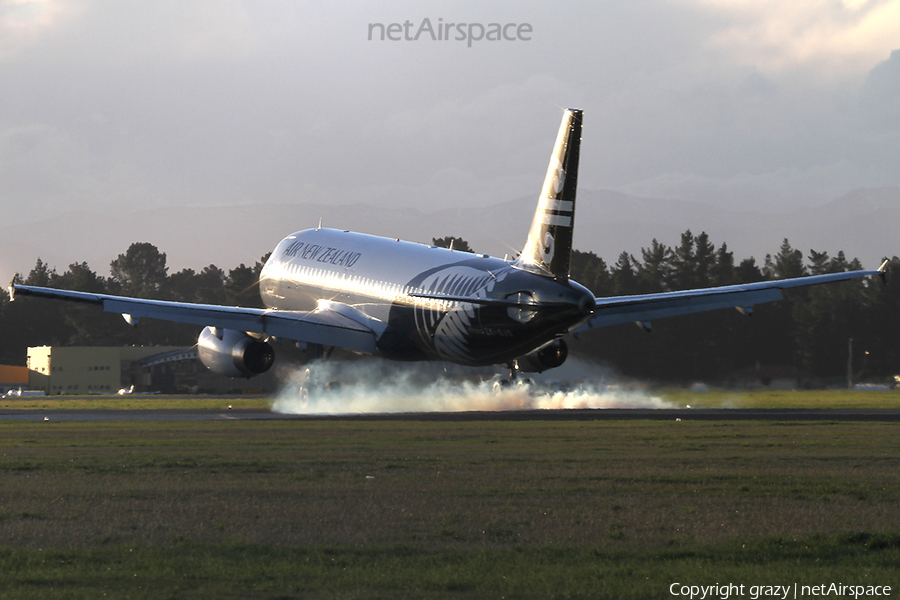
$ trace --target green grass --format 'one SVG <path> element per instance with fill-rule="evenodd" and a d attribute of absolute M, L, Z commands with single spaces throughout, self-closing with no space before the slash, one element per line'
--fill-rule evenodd
<path fill-rule="evenodd" d="M 88 409 L 119 410 L 146 409 L 225 409 L 230 405 L 235 409 L 268 409 L 272 403 L 269 398 L 261 396 L 200 396 L 136 395 L 72 395 L 70 396 L 32 396 L 19 398 L 15 397 L 0 399 L 0 410 L 13 409 L 31 409 L 48 410 L 71 409 L 83 410 Z"/>
<path fill-rule="evenodd" d="M 900 448 L 893 423 L 746 422 L 658 422 L 230 422 L 0 423 L 0 598 L 204 598 L 662 598 L 672 583 L 805 584 L 838 581 L 900 588 L 900 478 Z"/>
<path fill-rule="evenodd" d="M 816 390 L 790 391 L 736 391 L 714 388 L 707 392 L 697 393 L 682 389 L 666 388 L 653 394 L 680 407 L 688 405 L 694 408 L 787 408 L 810 409 L 822 408 L 837 409 L 861 408 L 872 409 L 900 409 L 900 389 L 888 391 Z"/>
<path fill-rule="evenodd" d="M 112 548 L 86 552 L 34 551 L 0 554 L 0 568 L 7 572 L 31 571 L 28 581 L 15 592 L 16 598 L 95 598 L 105 594 L 116 596 L 126 589 L 128 598 L 526 598 L 667 598 L 670 584 L 714 585 L 721 582 L 747 582 L 745 597 L 750 597 L 750 586 L 765 582 L 784 584 L 819 585 L 822 581 L 897 586 L 896 566 L 900 553 L 895 546 L 884 551 L 845 535 L 797 541 L 769 540 L 752 544 L 707 546 L 700 550 L 668 550 L 653 552 L 608 551 L 595 549 L 526 548 L 423 551 L 401 546 L 360 549 L 302 549 L 232 543 L 201 545 L 184 542 L 169 548 Z"/>

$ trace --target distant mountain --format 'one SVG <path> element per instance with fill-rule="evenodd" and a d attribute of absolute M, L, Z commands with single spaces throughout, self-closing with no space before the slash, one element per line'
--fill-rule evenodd
<path fill-rule="evenodd" d="M 8 282 L 16 271 L 28 274 L 38 257 L 61 272 L 74 262 L 86 262 L 97 272 L 107 277 L 110 263 L 133 242 L 151 242 L 167 255 L 171 273 L 187 266 L 197 270 L 211 263 L 227 270 L 241 263 L 251 265 L 290 232 L 316 226 L 321 218 L 324 226 L 430 243 L 432 238 L 450 235 L 465 238 L 476 251 L 501 256 L 518 251 L 524 242 L 536 204 L 536 197 L 523 197 L 479 209 L 434 209 L 424 206 L 401 209 L 386 209 L 363 204 L 329 206 L 310 203 L 212 207 L 172 207 L 138 211 L 124 216 L 75 211 L 42 221 L 0 229 L 3 250 L 0 256 L 0 277 Z M 688 229 L 696 234 L 706 230 L 716 247 L 726 242 L 737 260 L 753 256 L 761 263 L 766 253 L 776 253 L 784 237 L 807 255 L 811 248 L 833 254 L 842 249 L 849 258 L 858 257 L 868 269 L 876 267 L 883 256 L 900 255 L 897 225 L 900 221 L 900 187 L 856 190 L 825 205 L 773 215 L 753 211 L 751 206 L 738 210 L 724 210 L 693 201 L 640 198 L 606 190 L 580 190 L 576 218 L 575 248 L 593 251 L 612 265 L 623 250 L 640 257 L 640 250 L 654 239 L 671 246 L 679 244 L 681 233 Z"/>

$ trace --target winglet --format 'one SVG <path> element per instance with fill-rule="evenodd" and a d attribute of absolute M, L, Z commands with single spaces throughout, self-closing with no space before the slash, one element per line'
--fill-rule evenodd
<path fill-rule="evenodd" d="M 15 283 L 15 276 L 10 282 L 8 285 L 8 294 L 11 302 L 15 300 L 15 294 L 16 290 Z"/>
<path fill-rule="evenodd" d="M 577 180 L 583 111 L 579 109 L 567 109 L 564 114 L 546 175 L 542 191 L 524 249 L 516 262 L 518 266 L 546 274 L 558 279 L 567 279 L 570 265 Z"/>
<path fill-rule="evenodd" d="M 886 258 L 877 270 L 877 271 L 882 281 L 885 286 L 887 283 L 887 271 L 890 261 Z"/>

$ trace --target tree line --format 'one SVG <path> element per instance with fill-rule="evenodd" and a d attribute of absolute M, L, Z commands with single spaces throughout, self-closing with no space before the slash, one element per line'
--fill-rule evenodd
<path fill-rule="evenodd" d="M 753 374 L 790 373 L 825 383 L 844 383 L 847 378 L 849 365 L 854 381 L 892 379 L 900 370 L 900 350 L 896 341 L 900 328 L 900 283 L 885 285 L 876 279 L 862 279 L 784 291 L 785 300 L 756 306 L 750 319 L 733 309 L 668 318 L 652 323 L 652 335 L 643 335 L 632 325 L 613 326 L 586 335 L 569 346 L 579 354 L 610 363 L 627 375 L 676 382 L 699 380 L 726 381 Z M 591 252 L 573 251 L 571 276 L 600 296 L 632 295 L 754 282 L 856 270 L 863 268 L 857 259 L 848 259 L 842 250 L 833 256 L 811 248 L 807 256 L 785 239 L 775 254 L 767 254 L 760 265 L 753 257 L 737 260 L 724 242 L 717 249 L 705 232 L 695 235 L 688 229 L 674 247 L 654 240 L 640 251 L 640 259 L 624 251 L 612 266 Z M 892 257 L 889 271 L 900 274 L 900 258 Z"/>
<path fill-rule="evenodd" d="M 849 362 L 855 378 L 882 379 L 900 372 L 900 350 L 895 339 L 900 327 L 900 285 L 882 285 L 880 281 L 857 280 L 787 291 L 784 301 L 757 306 L 751 319 L 734 311 L 716 311 L 654 321 L 651 336 L 628 324 L 592 331 L 569 343 L 574 354 L 611 364 L 626 375 L 675 382 L 702 380 L 724 381 L 745 370 L 785 367 L 828 382 L 845 381 Z M 654 240 L 636 256 L 623 251 L 612 266 L 592 252 L 573 251 L 570 276 L 601 296 L 632 295 L 753 282 L 861 269 L 860 261 L 811 249 L 806 256 L 786 239 L 775 254 L 767 254 L 760 265 L 753 257 L 737 260 L 724 242 L 717 248 L 705 232 L 695 235 L 688 229 L 677 245 L 669 246 Z M 188 268 L 169 274 L 165 254 L 149 243 L 135 243 L 111 262 L 108 278 L 95 273 L 86 263 L 73 263 L 61 274 L 39 259 L 27 276 L 16 275 L 17 283 L 137 297 L 261 308 L 257 282 L 267 254 L 252 266 L 240 265 L 227 271 L 211 264 L 198 272 Z M 136 330 L 124 326 L 121 316 L 98 311 L 95 307 L 30 298 L 25 302 L 10 302 L 5 291 L 0 293 L 0 364 L 23 364 L 27 347 L 45 345 L 126 345 L 133 344 L 194 345 L 199 327 L 145 319 Z M 470 251 L 469 243 L 459 237 L 433 238 L 435 245 Z M 900 258 L 891 259 L 893 271 L 900 273 Z"/>
<path fill-rule="evenodd" d="M 258 278 L 268 255 L 264 256 L 252 266 L 242 264 L 226 272 L 212 263 L 198 272 L 188 268 L 169 274 L 166 254 L 150 243 L 135 243 L 110 263 L 110 276 L 104 277 L 95 272 L 84 262 L 71 264 L 65 272 L 59 273 L 38 258 L 35 266 L 26 276 L 16 275 L 14 282 L 30 285 L 136 297 L 208 304 L 255 307 L 263 307 L 258 290 Z M 4 289 L 0 294 L 0 364 L 23 365 L 28 347 L 47 345 L 88 346 L 143 345 L 193 346 L 196 342 L 200 327 L 148 319 L 135 329 L 124 326 L 121 315 L 104 312 L 93 306 L 34 298 L 12 303 Z"/>

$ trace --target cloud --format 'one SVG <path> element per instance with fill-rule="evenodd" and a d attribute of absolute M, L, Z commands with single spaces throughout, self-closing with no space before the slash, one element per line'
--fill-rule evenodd
<path fill-rule="evenodd" d="M 667 194 L 743 204 L 750 197 L 826 201 L 854 186 L 899 183 L 890 160 L 896 154 L 898 117 L 895 60 L 885 62 L 899 20 L 892 15 L 900 0 L 801 0 L 797 2 L 703 0 L 555 6 L 528 0 L 509 8 L 465 1 L 454 5 L 402 2 L 327 5 L 290 1 L 197 0 L 124 3 L 117 0 L 0 0 L 0 78 L 13 93 L 0 94 L 0 217 L 24 220 L 34 209 L 57 205 L 86 210 L 102 205 L 206 205 L 303 200 L 337 204 L 364 202 L 381 206 L 469 207 L 538 194 L 562 108 L 575 105 L 587 111 L 579 181 L 584 189 L 613 188 L 654 196 Z M 530 22 L 535 29 L 534 41 L 474 47 L 426 42 L 368 43 L 367 23 L 424 19 Z"/>
<path fill-rule="evenodd" d="M 842 160 L 831 164 L 815 165 L 809 168 L 785 167 L 762 173 L 739 172 L 733 175 L 714 177 L 684 173 L 665 173 L 617 187 L 617 191 L 641 197 L 695 200 L 710 204 L 768 212 L 786 212 L 798 206 L 814 206 L 838 197 L 848 190 L 881 182 L 887 186 L 891 181 L 890 177 L 871 168 L 864 167 L 847 160 Z"/>
<path fill-rule="evenodd" d="M 696 4 L 722 19 L 724 25 L 707 39 L 708 49 L 724 52 L 741 64 L 750 65 L 769 74 L 795 73 L 800 69 L 810 69 L 820 78 L 831 79 L 836 76 L 861 75 L 882 60 L 895 48 L 900 37 L 900 0 L 846 0 L 839 2 L 828 0 L 799 0 L 788 2 L 777 0 L 691 0 Z"/>
<path fill-rule="evenodd" d="M 65 27 L 81 13 L 81 8 L 78 3 L 61 0 L 0 0 L 0 59 L 9 58 L 41 42 L 49 35 Z"/>
<path fill-rule="evenodd" d="M 869 74 L 862 88 L 860 96 L 860 113 L 861 119 L 869 131 L 874 131 L 880 136 L 890 136 L 895 138 L 900 128 L 900 71 L 900 50 L 894 50 L 888 59 L 877 65 Z"/>
<path fill-rule="evenodd" d="M 251 56 L 284 34 L 285 24 L 276 20 L 270 11 L 235 1 L 197 0 L 187 3 L 164 0 L 140 3 L 120 2 L 116 0 L 83 0 L 79 2 L 59 0 L 0 0 L 0 59 L 14 58 L 26 49 L 37 49 L 49 60 L 90 64 L 93 68 L 132 65 L 137 61 L 153 60 L 159 65 L 167 62 L 220 61 Z"/>
<path fill-rule="evenodd" d="M 31 202 L 54 195 L 71 186 L 74 179 L 87 170 L 84 154 L 75 141 L 65 133 L 45 124 L 34 124 L 29 126 L 16 127 L 0 131 L 0 194 L 14 196 L 27 197 Z"/>

